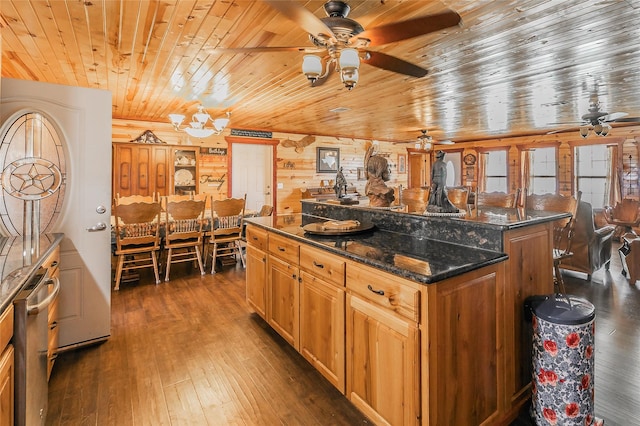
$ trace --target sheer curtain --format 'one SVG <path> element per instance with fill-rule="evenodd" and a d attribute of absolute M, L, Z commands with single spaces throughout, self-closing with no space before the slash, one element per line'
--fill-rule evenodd
<path fill-rule="evenodd" d="M 479 152 L 478 176 L 478 185 L 477 192 L 486 192 L 486 175 L 488 159 L 489 152 Z"/>
<path fill-rule="evenodd" d="M 615 206 L 622 199 L 621 190 L 621 171 L 618 170 L 618 158 L 619 148 L 617 144 L 615 145 L 607 145 L 608 151 L 608 171 L 606 180 L 605 197 L 606 203 L 610 206 Z"/>
<path fill-rule="evenodd" d="M 530 189 L 531 185 L 531 173 L 530 169 L 531 165 L 531 150 L 527 149 L 523 149 L 521 152 L 521 185 L 522 189 L 521 193 L 522 199 L 521 205 L 526 208 L 526 198 L 529 194 Z"/>

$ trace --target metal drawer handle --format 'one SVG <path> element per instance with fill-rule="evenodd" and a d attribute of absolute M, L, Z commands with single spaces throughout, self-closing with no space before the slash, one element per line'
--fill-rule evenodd
<path fill-rule="evenodd" d="M 278 246 L 277 249 L 282 252 L 285 252 L 286 250 L 285 248 Z"/>
<path fill-rule="evenodd" d="M 384 290 L 374 290 L 372 286 L 373 285 L 368 285 L 368 290 L 379 295 L 384 296 Z"/>
<path fill-rule="evenodd" d="M 256 236 L 252 236 L 252 238 L 254 241 L 258 241 L 258 237 Z"/>
<path fill-rule="evenodd" d="M 321 269 L 325 268 L 324 267 L 324 265 L 322 264 L 317 263 L 314 259 L 313 264 L 313 265 Z"/>
<path fill-rule="evenodd" d="M 50 266 L 53 268 L 54 267 L 58 266 L 58 261 L 53 261 Z"/>

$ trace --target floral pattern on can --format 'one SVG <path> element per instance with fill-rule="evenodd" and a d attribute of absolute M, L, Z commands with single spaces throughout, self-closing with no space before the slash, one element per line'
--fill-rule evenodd
<path fill-rule="evenodd" d="M 593 381 L 594 361 L 594 320 L 579 325 L 554 324 L 533 315 L 532 378 L 532 395 L 531 416 L 537 425 L 597 425 L 602 423 L 594 417 L 594 385 Z"/>

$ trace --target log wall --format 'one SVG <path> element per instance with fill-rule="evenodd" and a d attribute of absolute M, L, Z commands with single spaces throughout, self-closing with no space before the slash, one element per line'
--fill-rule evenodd
<path fill-rule="evenodd" d="M 501 138 L 437 146 L 447 152 L 462 151 L 463 156 L 469 153 L 476 155 L 485 149 L 509 148 L 509 185 L 511 189 L 520 188 L 520 149 L 556 145 L 558 149 L 558 160 L 559 192 L 565 194 L 573 193 L 573 146 L 580 144 L 604 143 L 617 144 L 621 147 L 618 162 L 619 169 L 623 171 L 622 193 L 624 197 L 640 199 L 640 186 L 638 180 L 638 168 L 640 133 L 640 126 L 615 127 L 607 138 L 591 136 L 583 140 L 577 132 L 571 132 L 510 138 Z M 358 179 L 358 168 L 362 168 L 366 147 L 372 140 L 317 136 L 315 142 L 296 152 L 295 148 L 277 145 L 276 166 L 277 181 L 282 187 L 277 190 L 277 200 L 278 212 L 300 212 L 301 189 L 331 184 L 336 175 L 316 172 L 316 147 L 340 147 L 340 165 L 349 184 L 354 186 L 363 194 L 366 181 Z M 170 144 L 191 144 L 203 147 L 215 147 L 228 148 L 227 134 L 201 139 L 189 140 L 186 134 L 175 132 L 169 123 L 163 123 L 113 119 L 113 142 L 127 142 L 137 137 L 146 130 L 151 130 L 161 139 Z M 200 177 L 205 176 L 214 181 L 201 185 L 201 192 L 209 193 L 218 198 L 226 198 L 227 184 L 219 186 L 217 179 L 224 175 L 227 179 L 227 158 L 223 156 L 200 155 Z M 391 179 L 388 186 L 407 185 L 407 173 L 397 173 L 398 154 L 406 154 L 406 148 L 414 147 L 409 144 L 397 144 L 380 141 L 378 151 L 388 157 L 391 168 Z M 469 175 L 462 180 L 475 188 L 477 182 L 477 162 L 473 169 L 464 169 Z M 282 141 L 288 139 L 298 141 L 307 135 L 273 133 L 272 140 Z"/>

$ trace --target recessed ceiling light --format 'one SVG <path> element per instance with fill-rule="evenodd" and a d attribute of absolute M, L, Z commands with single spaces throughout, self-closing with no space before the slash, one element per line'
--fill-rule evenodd
<path fill-rule="evenodd" d="M 337 107 L 335 108 L 330 110 L 330 112 L 338 113 L 343 112 L 349 111 L 350 109 L 351 108 L 341 107 Z"/>

